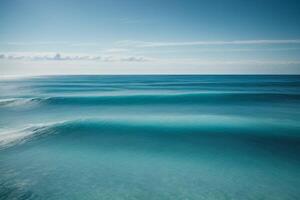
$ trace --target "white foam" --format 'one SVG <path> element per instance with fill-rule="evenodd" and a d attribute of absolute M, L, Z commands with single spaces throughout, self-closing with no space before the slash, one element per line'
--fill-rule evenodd
<path fill-rule="evenodd" d="M 39 133 L 49 127 L 50 126 L 44 125 L 37 125 L 33 126 L 29 126 L 25 128 L 16 129 L 12 130 L 0 130 L 0 149 L 1 149 L 12 146 L 16 144 L 19 144 L 24 142 L 31 138 L 38 133 Z"/>
<path fill-rule="evenodd" d="M 27 106 L 22 108 L 28 108 L 38 104 L 40 102 L 36 99 L 32 98 L 11 98 L 9 99 L 0 99 L 0 106 L 4 107 L 13 108 L 18 108 L 16 107 L 20 108 L 20 107 L 25 105 Z"/>

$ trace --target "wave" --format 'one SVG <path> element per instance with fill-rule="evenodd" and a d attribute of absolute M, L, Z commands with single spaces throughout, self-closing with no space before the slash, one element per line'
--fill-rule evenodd
<path fill-rule="evenodd" d="M 0 150 L 3 149 L 19 144 L 21 144 L 29 140 L 35 136 L 39 135 L 44 131 L 51 127 L 48 125 L 34 125 L 23 128 L 14 130 L 10 130 L 0 131 Z"/>
<path fill-rule="evenodd" d="M 93 138 L 118 136 L 127 137 L 146 137 L 154 138 L 158 137 L 163 138 L 167 137 L 171 139 L 177 137 L 186 138 L 208 137 L 225 138 L 223 137 L 244 138 L 249 137 L 260 138 L 264 137 L 270 139 L 279 138 L 280 142 L 287 140 L 300 141 L 300 137 L 299 133 L 300 127 L 296 122 L 292 121 L 280 122 L 270 119 L 259 119 L 230 116 L 210 115 L 205 115 L 201 116 L 185 116 L 169 118 L 170 117 L 152 117 L 142 118 L 138 117 L 124 118 L 107 118 L 85 119 L 78 119 L 67 121 L 51 122 L 53 123 L 31 125 L 26 128 L 13 131 L 7 131 L 0 134 L 0 149 L 10 147 L 37 138 L 43 135 L 60 134 L 64 137 L 68 137 L 74 139 L 83 137 L 89 135 Z"/>
<path fill-rule="evenodd" d="M 39 98 L 11 98 L 9 99 L 0 99 L 0 107 L 18 107 L 23 106 L 30 107 L 38 104 L 47 99 Z"/>
<path fill-rule="evenodd" d="M 284 102 L 291 103 L 300 103 L 300 94 L 296 94 L 290 93 L 286 94 L 282 93 L 182 93 L 180 94 L 160 94 L 156 95 L 152 94 L 125 95 L 103 96 L 71 96 L 51 97 L 29 98 L 25 98 L 5 99 L 0 101 L 0 106 L 15 106 L 40 104 L 55 105 L 126 105 L 165 104 L 182 104 L 186 105 L 190 104 L 207 105 L 220 105 L 233 104 L 235 105 L 249 103 L 249 102 L 256 103 L 280 103 Z"/>

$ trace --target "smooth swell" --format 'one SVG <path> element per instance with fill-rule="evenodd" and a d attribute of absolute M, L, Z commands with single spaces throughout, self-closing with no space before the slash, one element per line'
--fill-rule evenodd
<path fill-rule="evenodd" d="M 221 100 L 223 105 L 228 105 L 254 103 L 260 103 L 264 104 L 269 103 L 300 103 L 300 94 L 267 93 L 184 93 L 182 94 L 153 94 L 131 95 L 97 96 L 72 96 L 50 97 L 26 98 L 7 99 L 0 102 L 0 106 L 11 106 L 9 107 L 18 106 L 24 106 L 37 104 L 52 105 L 78 105 L 82 106 L 91 105 L 132 105 L 155 104 L 181 104 L 218 105 Z"/>
<path fill-rule="evenodd" d="M 148 134 L 150 133 L 153 136 L 161 134 L 167 134 L 173 136 L 179 134 L 184 137 L 192 134 L 200 136 L 209 135 L 213 136 L 220 135 L 231 137 L 234 135 L 236 137 L 259 137 L 289 139 L 300 140 L 300 137 L 298 133 L 300 130 L 300 125 L 295 122 L 289 122 L 278 124 L 277 120 L 267 119 L 258 119 L 229 116 L 209 115 L 204 115 L 202 116 L 183 116 L 170 118 L 166 117 L 157 117 L 139 118 L 135 117 L 129 118 L 103 118 L 54 122 L 46 124 L 39 124 L 13 131 L 8 131 L 0 135 L 0 147 L 5 148 L 28 141 L 39 136 L 48 135 L 55 133 L 71 133 L 77 130 L 83 130 L 88 134 L 91 132 L 126 132 L 126 134 L 134 133 L 139 135 Z M 288 134 L 282 132 L 289 130 Z"/>

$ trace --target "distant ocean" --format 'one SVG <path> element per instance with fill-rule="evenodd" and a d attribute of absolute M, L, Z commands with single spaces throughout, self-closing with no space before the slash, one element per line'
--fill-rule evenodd
<path fill-rule="evenodd" d="M 26 78 L 6 78 L 0 80 L 0 199 L 36 199 L 63 200 L 67 199 L 118 200 L 166 199 L 175 200 L 230 200 L 295 200 L 300 198 L 300 76 L 230 75 L 179 75 L 119 76 L 46 76 Z"/>

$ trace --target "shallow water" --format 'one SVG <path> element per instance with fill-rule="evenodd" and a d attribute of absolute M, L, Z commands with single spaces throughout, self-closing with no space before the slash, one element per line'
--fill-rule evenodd
<path fill-rule="evenodd" d="M 0 199 L 198 199 L 276 199 L 280 200 L 299 199 L 300 169 L 300 76 L 51 76 L 43 77 L 0 79 Z"/>

